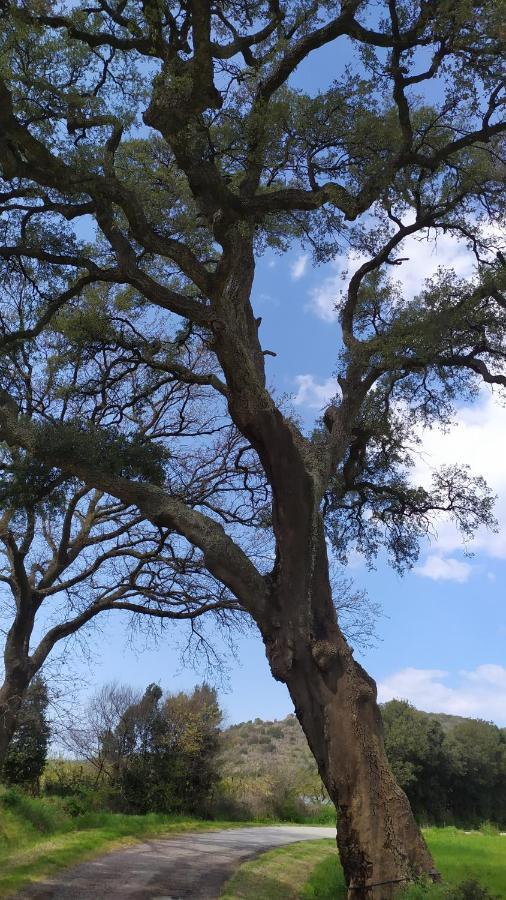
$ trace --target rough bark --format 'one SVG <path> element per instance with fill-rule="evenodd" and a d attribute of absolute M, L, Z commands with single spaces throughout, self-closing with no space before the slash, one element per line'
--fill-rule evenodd
<path fill-rule="evenodd" d="M 14 671 L 7 675 L 0 689 L 0 775 L 1 775 L 11 740 L 16 729 L 17 720 L 20 708 L 30 682 L 30 674 L 19 665 Z"/>
<path fill-rule="evenodd" d="M 298 717 L 318 766 L 321 777 L 338 812 L 337 842 L 350 900 L 391 900 L 407 882 L 418 876 L 438 877 L 432 858 L 413 816 L 407 797 L 397 784 L 388 765 L 383 742 L 381 718 L 374 681 L 356 661 L 340 630 L 332 600 L 327 571 L 325 546 L 322 538 L 316 552 L 311 580 L 310 612 L 307 616 L 294 620 L 295 603 L 291 604 L 292 615 L 288 618 L 275 602 L 279 614 L 273 617 L 274 627 L 262 631 L 273 676 L 287 685 Z M 295 598 L 301 589 L 293 584 L 292 593 Z M 305 601 L 300 597 L 299 609 L 309 607 Z"/>

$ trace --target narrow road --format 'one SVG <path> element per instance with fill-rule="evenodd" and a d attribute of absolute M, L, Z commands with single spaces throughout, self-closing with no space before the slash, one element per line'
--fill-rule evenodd
<path fill-rule="evenodd" d="M 34 885 L 17 895 L 18 900 L 36 898 L 42 900 L 138 900 L 215 900 L 219 897 L 225 881 L 243 861 L 269 849 L 303 840 L 335 837 L 335 828 L 298 826 L 272 826 L 268 827 L 252 827 L 182 835 L 148 840 L 143 843 L 106 854 L 62 872 L 47 881 Z"/>

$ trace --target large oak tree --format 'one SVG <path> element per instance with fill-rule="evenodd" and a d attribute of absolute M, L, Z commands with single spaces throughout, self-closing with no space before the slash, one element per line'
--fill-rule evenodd
<path fill-rule="evenodd" d="M 495 228 L 503 181 L 502 139 L 501 22 L 499 4 L 461 0 L 299 3 L 124 0 L 62 6 L 37 0 L 3 5 L 0 74 L 1 256 L 8 271 L 36 272 L 40 303 L 21 325 L 4 336 L 5 349 L 36 338 L 59 310 L 84 308 L 89 341 L 133 352 L 142 365 L 171 372 L 174 380 L 208 386 L 247 448 L 237 461 L 242 497 L 252 499 L 242 524 L 168 475 L 153 483 L 131 461 L 132 426 L 106 437 L 74 420 L 64 424 L 2 404 L 1 437 L 11 447 L 137 509 L 144 519 L 177 535 L 199 550 L 206 569 L 254 620 L 262 635 L 273 676 L 286 684 L 327 788 L 339 811 L 338 843 L 350 897 L 390 898 L 405 881 L 435 869 L 405 797 L 393 779 L 385 758 L 374 682 L 354 659 L 336 615 L 328 563 L 328 540 L 342 560 L 350 542 L 372 555 L 385 542 L 397 567 L 412 561 L 434 510 L 452 512 L 467 536 L 477 524 L 491 522 L 490 499 L 481 481 L 454 467 L 437 474 L 432 491 L 412 486 L 407 475 L 414 428 L 447 420 L 456 398 L 473 396 L 482 382 L 504 387 L 504 256 L 495 253 Z M 267 244 L 283 247 L 291 240 L 304 239 L 321 261 L 349 247 L 359 260 L 336 300 L 341 330 L 336 339 L 336 396 L 313 435 L 305 434 L 267 386 L 260 322 L 250 302 L 257 256 Z M 476 259 L 475 278 L 465 281 L 441 270 L 410 300 L 393 279 L 407 240 L 444 231 L 462 238 Z M 335 44 L 336 69 L 321 92 L 312 97 L 290 87 L 297 65 L 328 44 Z M 210 356 L 209 370 L 187 366 L 163 339 L 178 318 Z M 272 563 L 250 547 L 252 530 L 272 538 Z M 351 43 L 358 64 L 339 68 L 339 52 Z M 258 505 L 257 486 L 265 479 L 269 503 Z M 89 290 L 101 285 L 100 304 L 89 306 Z M 92 451 L 106 441 L 109 452 Z M 163 434 L 150 444 L 164 446 Z"/>

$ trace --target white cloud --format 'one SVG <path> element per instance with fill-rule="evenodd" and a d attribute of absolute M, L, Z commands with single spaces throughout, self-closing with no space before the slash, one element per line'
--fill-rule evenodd
<path fill-rule="evenodd" d="M 446 558 L 436 555 L 429 555 L 423 564 L 415 568 L 415 573 L 421 576 L 429 578 L 436 581 L 442 580 L 451 581 L 462 583 L 466 582 L 471 574 L 473 568 L 468 563 L 460 561 L 452 557 Z"/>
<path fill-rule="evenodd" d="M 295 380 L 298 389 L 293 401 L 297 405 L 304 406 L 315 409 L 321 409 L 328 404 L 331 399 L 336 395 L 338 389 L 336 379 L 331 377 L 322 382 L 318 383 L 314 376 L 310 374 L 304 374 L 295 376 Z"/>
<path fill-rule="evenodd" d="M 378 696 L 381 703 L 393 699 L 406 699 L 418 708 L 430 712 L 444 712 L 456 715 L 475 717 L 495 721 L 499 724 L 506 723 L 506 667 L 494 664 L 484 664 L 471 671 L 461 670 L 456 677 L 454 687 L 445 683 L 449 677 L 449 672 L 437 669 L 421 669 L 410 667 L 394 673 L 378 683 Z"/>
<path fill-rule="evenodd" d="M 291 276 L 293 280 L 298 280 L 303 277 L 306 271 L 309 258 L 308 254 L 302 254 L 292 263 L 291 268 Z"/>
<path fill-rule="evenodd" d="M 338 263 L 334 262 L 331 267 L 339 269 L 338 273 L 324 278 L 320 284 L 309 291 L 310 300 L 305 309 L 314 312 L 317 317 L 326 322 L 332 323 L 336 320 L 338 315 L 336 307 L 337 301 L 343 286 L 343 281 Z"/>
<path fill-rule="evenodd" d="M 435 239 L 432 231 L 429 237 L 425 236 L 421 238 L 410 237 L 406 240 L 398 254 L 401 257 L 409 257 L 393 273 L 396 280 L 401 283 L 404 296 L 409 297 L 415 296 L 424 285 L 425 280 L 433 276 L 439 267 L 453 269 L 458 277 L 465 278 L 472 276 L 475 266 L 475 260 L 463 241 L 450 234 L 438 234 Z"/>
<path fill-rule="evenodd" d="M 427 485 L 430 481 L 431 473 L 444 465 L 460 463 L 469 465 L 473 474 L 482 475 L 491 489 L 499 497 L 494 511 L 500 525 L 497 534 L 481 527 L 468 547 L 474 553 L 481 553 L 491 558 L 506 559 L 506 467 L 504 457 L 506 442 L 506 409 L 498 403 L 491 391 L 484 389 L 479 400 L 473 405 L 462 407 L 458 410 L 454 424 L 445 432 L 435 429 L 421 432 L 422 445 L 412 476 L 413 483 Z M 453 523 L 448 520 L 440 520 L 438 527 L 438 534 L 432 548 L 437 557 L 446 557 L 462 547 L 462 537 Z M 424 564 L 415 571 L 427 575 Z"/>
<path fill-rule="evenodd" d="M 396 255 L 406 260 L 390 274 L 400 285 L 405 298 L 413 298 L 421 289 L 426 279 L 434 275 L 439 267 L 452 268 L 459 277 L 470 277 L 474 269 L 474 259 L 463 241 L 450 234 L 440 234 L 435 237 L 432 231 L 429 236 L 413 237 L 407 238 Z M 338 315 L 336 305 L 342 291 L 351 276 L 369 257 L 355 253 L 345 256 L 337 256 L 331 264 L 332 273 L 328 275 L 315 287 L 309 291 L 309 302 L 306 308 L 322 320 L 330 323 L 336 321 Z"/>

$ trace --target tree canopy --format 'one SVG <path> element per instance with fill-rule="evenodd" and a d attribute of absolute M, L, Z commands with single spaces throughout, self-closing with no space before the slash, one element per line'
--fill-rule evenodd
<path fill-rule="evenodd" d="M 436 474 L 432 489 L 414 486 L 409 477 L 417 426 L 447 423 L 457 399 L 472 399 L 483 385 L 505 387 L 505 263 L 497 235 L 504 178 L 501 4 L 456 0 L 408 0 L 321 2 L 235 2 L 132 0 L 86 5 L 22 1 L 3 4 L 0 22 L 0 254 L 5 282 L 21 278 L 34 302 L 18 292 L 18 313 L 3 316 L 0 438 L 29 465 L 30 482 L 47 483 L 53 474 L 109 495 L 196 551 L 202 578 L 208 578 L 252 617 L 261 632 L 273 676 L 286 683 L 330 794 L 340 810 L 338 842 L 352 897 L 391 896 L 397 883 L 434 868 L 402 794 L 391 778 L 382 747 L 374 684 L 354 658 L 336 619 L 326 541 L 342 563 L 351 544 L 372 558 L 385 544 L 397 568 L 411 564 L 435 513 L 451 513 L 467 538 L 479 524 L 493 525 L 492 499 L 480 475 L 452 466 Z M 261 324 L 250 299 L 257 258 L 268 245 L 283 250 L 297 239 L 311 248 L 317 263 L 346 250 L 351 268 L 336 301 L 336 395 L 313 432 L 307 435 L 268 382 Z M 473 278 L 440 269 L 411 298 L 395 280 L 408 238 L 432 238 L 449 232 L 465 243 L 475 262 Z M 164 381 L 204 389 L 213 425 L 192 435 L 164 428 L 147 433 L 138 416 Z M 55 366 L 51 409 L 19 391 L 26 374 L 25 347 L 61 334 L 67 350 L 35 367 Z M 294 88 L 292 77 L 300 63 L 330 45 L 353 49 L 353 62 L 336 68 L 316 96 Z M 90 417 L 90 397 L 113 399 L 111 413 Z M 152 380 L 148 389 L 136 379 L 125 402 L 123 389 L 132 371 Z M 58 378 L 77 358 L 82 370 L 63 387 Z M 17 501 L 15 471 L 6 494 L 7 507 Z"/>

